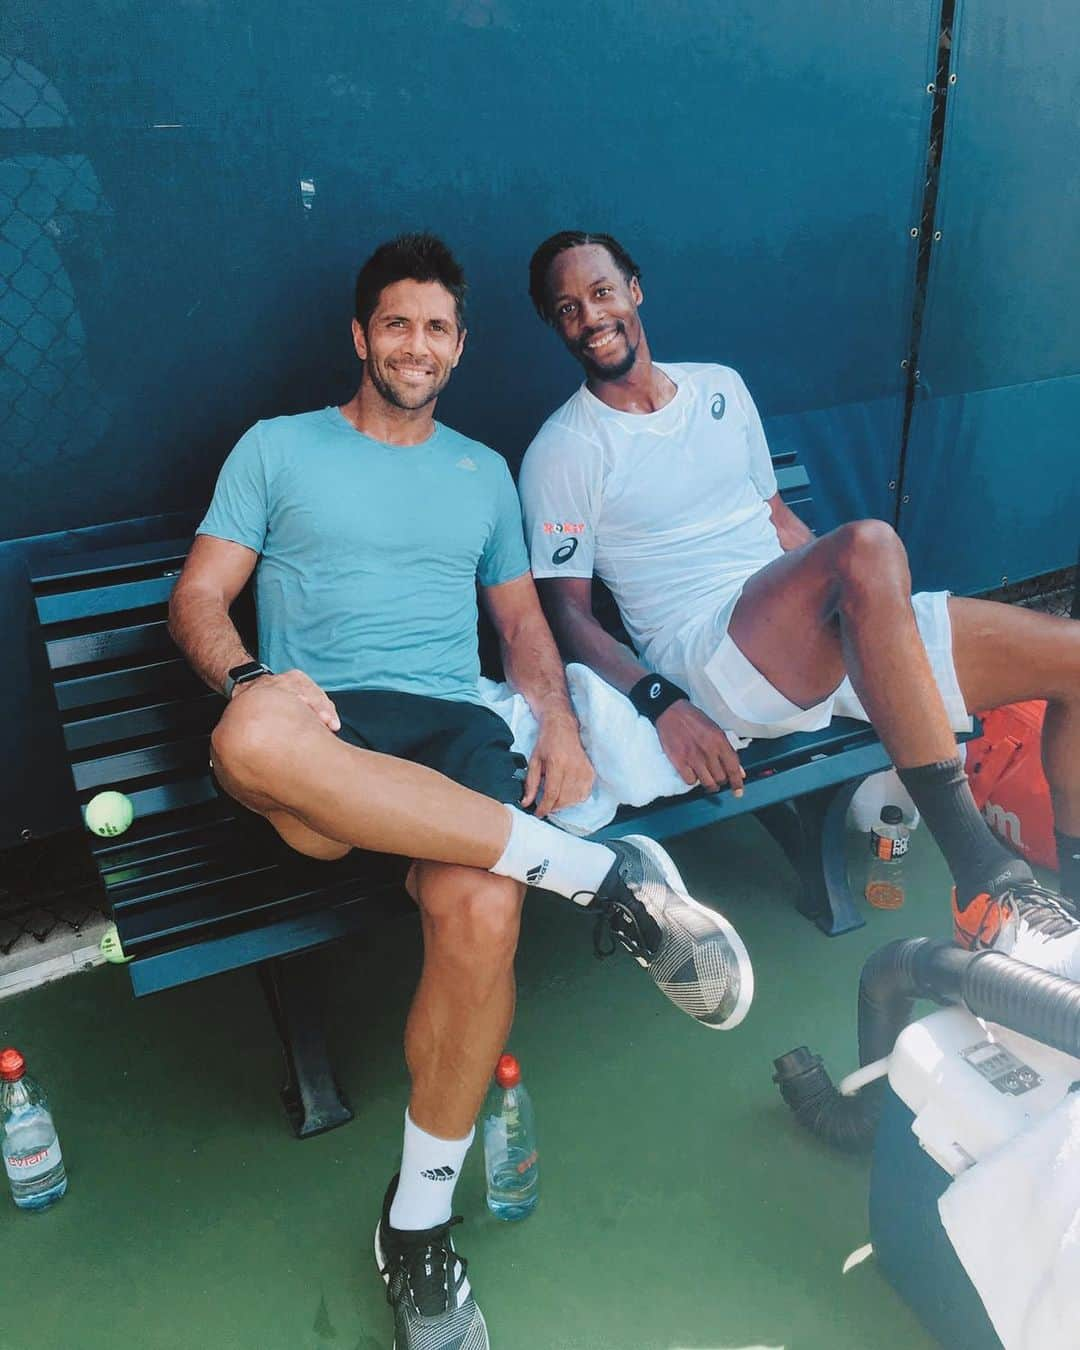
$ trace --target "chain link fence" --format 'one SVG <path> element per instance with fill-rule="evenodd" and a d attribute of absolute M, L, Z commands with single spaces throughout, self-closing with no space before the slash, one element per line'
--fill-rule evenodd
<path fill-rule="evenodd" d="M 48 458 L 60 459 L 98 444 L 110 419 L 87 361 L 85 333 L 70 268 L 88 248 L 100 249 L 100 224 L 110 214 L 91 162 L 85 154 L 69 152 L 75 132 L 62 99 L 47 77 L 26 62 L 0 53 L 0 279 L 0 439 L 7 468 L 13 471 L 38 469 Z"/>

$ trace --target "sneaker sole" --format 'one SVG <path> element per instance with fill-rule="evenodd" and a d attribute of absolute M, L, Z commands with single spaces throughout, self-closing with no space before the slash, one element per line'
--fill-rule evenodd
<path fill-rule="evenodd" d="M 628 835 L 624 838 L 649 855 L 660 869 L 667 883 L 685 902 L 721 931 L 737 957 L 740 971 L 740 989 L 735 1008 L 723 1022 L 709 1022 L 694 1018 L 699 1024 L 711 1030 L 727 1030 L 735 1028 L 745 1019 L 753 1000 L 754 992 L 753 968 L 746 946 L 732 924 L 719 912 L 698 902 L 690 896 L 672 859 L 655 840 L 645 836 Z M 647 968 L 647 962 L 637 957 L 639 963 Z"/>
<path fill-rule="evenodd" d="M 384 1283 L 388 1287 L 390 1278 L 382 1273 L 385 1265 L 385 1259 L 380 1244 L 379 1237 L 381 1226 L 381 1219 L 376 1228 L 374 1238 L 374 1253 L 378 1272 Z M 476 1311 L 484 1328 L 485 1336 L 488 1336 L 486 1321 L 481 1310 L 477 1307 Z M 397 1350 L 396 1331 L 391 1350 Z"/>

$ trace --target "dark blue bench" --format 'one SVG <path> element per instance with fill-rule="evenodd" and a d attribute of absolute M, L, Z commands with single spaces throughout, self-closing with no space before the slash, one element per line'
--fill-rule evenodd
<path fill-rule="evenodd" d="M 144 995 L 237 967 L 256 966 L 280 1035 L 287 1067 L 282 1099 L 299 1135 L 314 1134 L 351 1118 L 333 1077 L 321 1025 L 321 978 L 312 954 L 335 937 L 371 928 L 406 907 L 401 860 L 358 851 L 338 863 L 315 863 L 289 850 L 266 823 L 217 793 L 208 770 L 208 736 L 224 704 L 196 678 L 167 636 L 167 602 L 191 541 L 191 521 L 156 518 L 29 540 L 0 559 L 7 618 L 27 633 L 26 676 L 9 694 L 40 752 L 34 769 L 38 824 L 20 832 L 27 837 L 80 826 L 79 806 L 106 787 L 126 792 L 135 805 L 135 824 L 113 840 L 84 835 L 126 951 L 135 994 Z M 848 891 L 844 865 L 844 815 L 858 781 L 889 763 L 884 750 L 866 724 L 837 720 L 826 731 L 755 743 L 742 753 L 749 774 L 743 799 L 694 793 L 621 813 L 599 838 L 640 831 L 664 838 L 753 810 L 792 860 L 801 880 L 796 907 L 832 935 L 864 923 Z M 814 523 L 807 476 L 791 455 L 777 455 L 776 468 L 784 499 L 810 524 Z M 237 614 L 242 631 L 252 616 Z"/>

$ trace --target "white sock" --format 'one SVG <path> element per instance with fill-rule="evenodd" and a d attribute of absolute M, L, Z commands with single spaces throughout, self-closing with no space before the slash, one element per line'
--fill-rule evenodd
<path fill-rule="evenodd" d="M 445 1140 L 429 1134 L 416 1125 L 406 1109 L 402 1160 L 398 1185 L 388 1218 L 392 1228 L 407 1230 L 426 1230 L 446 1222 L 451 1217 L 453 1196 L 462 1165 L 475 1134 L 474 1129 L 463 1139 Z"/>
<path fill-rule="evenodd" d="M 504 852 L 489 871 L 554 892 L 583 905 L 588 904 L 615 861 L 615 852 L 601 844 L 579 838 L 507 804 L 511 819 L 511 831 Z"/>

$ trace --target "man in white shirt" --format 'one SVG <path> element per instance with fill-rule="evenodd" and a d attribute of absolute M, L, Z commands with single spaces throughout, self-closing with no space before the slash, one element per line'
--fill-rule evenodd
<path fill-rule="evenodd" d="M 533 572 L 564 656 L 588 664 L 624 693 L 656 726 L 662 746 L 687 782 L 742 792 L 743 772 L 728 735 L 767 736 L 822 727 L 837 713 L 871 721 L 951 866 L 956 940 L 968 948 L 993 947 L 1080 979 L 1080 928 L 1061 898 L 1036 884 L 1029 869 L 994 837 L 974 804 L 954 739 L 970 711 L 1027 698 L 1048 699 L 1044 759 L 1054 804 L 1065 891 L 1080 898 L 1080 625 L 986 601 L 938 595 L 912 596 L 906 553 L 895 532 L 881 520 L 853 521 L 817 540 L 779 497 L 759 416 L 739 375 L 723 365 L 654 363 L 642 323 L 640 269 L 623 246 L 609 235 L 566 230 L 541 243 L 530 263 L 530 298 L 586 372 L 585 384 L 545 422 L 526 453 L 519 482 Z M 594 572 L 610 587 L 637 655 L 609 635 L 592 614 L 591 588 Z"/>

